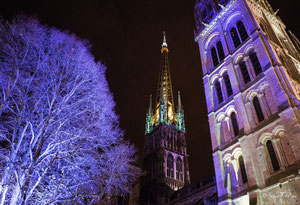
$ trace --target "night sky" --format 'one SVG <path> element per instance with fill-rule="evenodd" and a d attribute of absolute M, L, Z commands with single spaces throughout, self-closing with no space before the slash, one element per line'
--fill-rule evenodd
<path fill-rule="evenodd" d="M 104 1 L 100 0 L 64 1 L 25 1 L 21 3 L 11 0 L 5 2 L 6 6 L 0 5 L 0 16 L 8 19 L 21 12 L 28 15 L 35 15 L 43 23 L 64 30 L 68 30 L 83 39 L 87 39 L 92 45 L 92 51 L 97 61 L 103 62 L 107 67 L 107 79 L 116 103 L 116 110 L 120 118 L 120 126 L 125 132 L 125 137 L 137 146 L 139 153 L 142 153 L 144 139 L 145 118 L 150 94 L 156 96 L 160 62 L 160 51 L 162 40 L 162 32 L 166 31 L 169 50 L 169 58 L 175 104 L 177 105 L 177 91 L 180 90 L 183 104 L 185 110 L 186 134 L 191 178 L 191 182 L 214 173 L 211 150 L 210 137 L 207 120 L 207 113 L 203 85 L 199 51 L 197 45 L 194 41 L 194 18 L 193 14 L 194 0 L 180 0 L 125 0 L 121 1 L 111 0 Z M 300 6 L 298 0 L 268 0 L 275 11 L 280 8 L 278 14 L 290 30 L 299 37 L 300 27 L 299 14 Z"/>

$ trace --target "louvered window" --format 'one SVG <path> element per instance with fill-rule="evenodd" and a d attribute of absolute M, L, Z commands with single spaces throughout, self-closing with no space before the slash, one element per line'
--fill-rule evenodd
<path fill-rule="evenodd" d="M 235 47 L 236 49 L 241 43 L 241 42 L 239 38 L 238 34 L 235 28 L 232 28 L 230 31 L 231 36 Z"/>
<path fill-rule="evenodd" d="M 222 44 L 219 40 L 217 43 L 217 49 L 219 57 L 220 63 L 225 57 L 225 56 Z"/>
<path fill-rule="evenodd" d="M 212 47 L 211 50 L 211 55 L 214 67 L 218 65 L 219 63 L 216 51 L 215 47 Z"/>
<path fill-rule="evenodd" d="M 259 101 L 257 97 L 254 97 L 253 99 L 253 103 L 258 119 L 259 123 L 260 122 L 264 120 L 264 116 L 260 105 Z"/>
<path fill-rule="evenodd" d="M 167 176 L 173 178 L 174 178 L 174 160 L 172 155 L 170 154 L 169 153 L 167 160 Z"/>
<path fill-rule="evenodd" d="M 268 151 L 274 171 L 276 171 L 280 169 L 278 161 L 276 155 L 274 148 L 271 141 L 272 140 L 268 140 L 266 144 Z"/>
<path fill-rule="evenodd" d="M 223 99 L 222 92 L 220 82 L 217 80 L 215 84 L 217 96 L 218 98 L 218 102 L 220 105 L 223 101 Z"/>
<path fill-rule="evenodd" d="M 238 21 L 237 26 L 240 36 L 242 40 L 243 43 L 248 37 L 248 35 L 244 25 L 242 21 Z"/>
<path fill-rule="evenodd" d="M 259 61 L 257 57 L 256 53 L 251 53 L 250 56 L 249 56 L 255 72 L 256 76 L 259 75 L 262 71 L 262 69 Z"/>
<path fill-rule="evenodd" d="M 244 61 L 241 61 L 239 64 L 243 79 L 245 84 L 247 84 L 251 80 L 249 75 L 248 70 Z"/>
<path fill-rule="evenodd" d="M 178 157 L 176 161 L 176 179 L 182 181 L 183 181 L 183 175 L 182 162 L 181 158 Z"/>
<path fill-rule="evenodd" d="M 228 74 L 226 73 L 223 75 L 226 88 L 227 94 L 228 97 L 232 95 L 233 93 L 230 80 Z"/>

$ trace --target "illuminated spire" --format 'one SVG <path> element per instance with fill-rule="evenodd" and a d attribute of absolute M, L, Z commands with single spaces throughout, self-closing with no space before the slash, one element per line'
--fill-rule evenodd
<path fill-rule="evenodd" d="M 180 111 L 182 108 L 181 100 L 180 91 L 178 91 L 178 108 L 177 112 L 181 112 Z"/>
<path fill-rule="evenodd" d="M 183 107 L 181 103 L 181 100 L 180 91 L 178 91 L 178 104 L 177 113 L 176 126 L 178 130 L 185 131 L 184 113 L 184 111 Z"/>
<path fill-rule="evenodd" d="M 167 32 L 163 31 L 163 39 L 162 48 L 165 47 L 169 47 L 167 46 L 166 37 L 166 33 Z"/>
<path fill-rule="evenodd" d="M 153 125 L 153 120 L 152 105 L 152 95 L 150 95 L 149 103 L 149 107 L 148 111 L 146 115 L 145 133 L 146 134 L 150 133 L 152 131 Z"/>
<path fill-rule="evenodd" d="M 174 114 L 174 105 L 172 89 L 171 78 L 169 65 L 168 54 L 169 51 L 167 45 L 166 38 L 166 34 L 164 31 L 163 36 L 163 41 L 161 51 L 162 55 L 162 59 L 160 71 L 159 78 L 157 93 L 156 105 L 155 110 L 156 108 L 155 114 L 156 118 L 155 122 L 158 122 L 159 118 L 158 116 L 160 112 L 156 109 L 159 109 L 159 104 L 161 103 L 162 99 L 163 98 L 164 98 L 167 114 L 167 119 L 168 123 L 172 124 L 173 123 L 175 119 Z"/>

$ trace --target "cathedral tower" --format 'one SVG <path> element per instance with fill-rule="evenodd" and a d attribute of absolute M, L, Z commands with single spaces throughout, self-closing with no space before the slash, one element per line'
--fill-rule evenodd
<path fill-rule="evenodd" d="M 161 48 L 161 65 L 156 99 L 154 102 L 154 110 L 152 106 L 152 96 L 150 96 L 149 108 L 146 117 L 145 133 L 144 152 L 144 167 L 146 172 L 146 176 L 143 182 L 141 195 L 143 203 L 156 204 L 166 204 L 173 192 L 181 188 L 186 184 L 190 182 L 185 135 L 184 112 L 181 100 L 180 94 L 178 91 L 178 100 L 177 109 L 175 109 L 172 88 L 171 77 L 168 56 L 169 51 L 166 39 L 166 35 L 164 32 L 163 41 Z"/>
<path fill-rule="evenodd" d="M 203 79 L 205 91 L 211 137 L 219 204 L 300 204 L 300 114 L 299 109 L 300 101 L 300 70 L 299 41 L 291 32 L 291 39 L 285 30 L 285 25 L 271 7 L 267 0 L 196 0 L 195 15 L 196 22 L 195 41 L 199 44 L 203 74 Z"/>

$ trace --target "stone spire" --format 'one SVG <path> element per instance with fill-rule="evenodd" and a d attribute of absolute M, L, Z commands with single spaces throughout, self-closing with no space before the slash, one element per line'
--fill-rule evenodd
<path fill-rule="evenodd" d="M 162 58 L 159 79 L 157 92 L 156 107 L 155 109 L 158 109 L 161 101 L 161 98 L 164 97 L 166 106 L 168 123 L 172 124 L 173 123 L 175 119 L 174 114 L 174 105 L 172 87 L 170 71 L 169 65 L 168 54 L 169 51 L 167 45 L 166 37 L 166 33 L 164 31 L 163 36 L 163 41 L 161 50 Z M 158 112 L 155 113 L 158 114 Z"/>
<path fill-rule="evenodd" d="M 178 104 L 177 113 L 176 126 L 178 130 L 185 131 L 184 113 L 184 111 L 183 107 L 181 103 L 181 100 L 180 91 L 178 91 Z"/>
<path fill-rule="evenodd" d="M 167 49 L 168 45 L 167 47 L 166 37 L 166 33 L 167 32 L 163 31 L 163 42 L 161 46 L 162 46 L 162 48 L 166 47 Z"/>
<path fill-rule="evenodd" d="M 145 134 L 147 134 L 151 132 L 153 127 L 153 119 L 152 104 L 152 95 L 150 95 L 149 104 L 148 113 L 147 111 L 146 117 L 145 132 Z"/>

